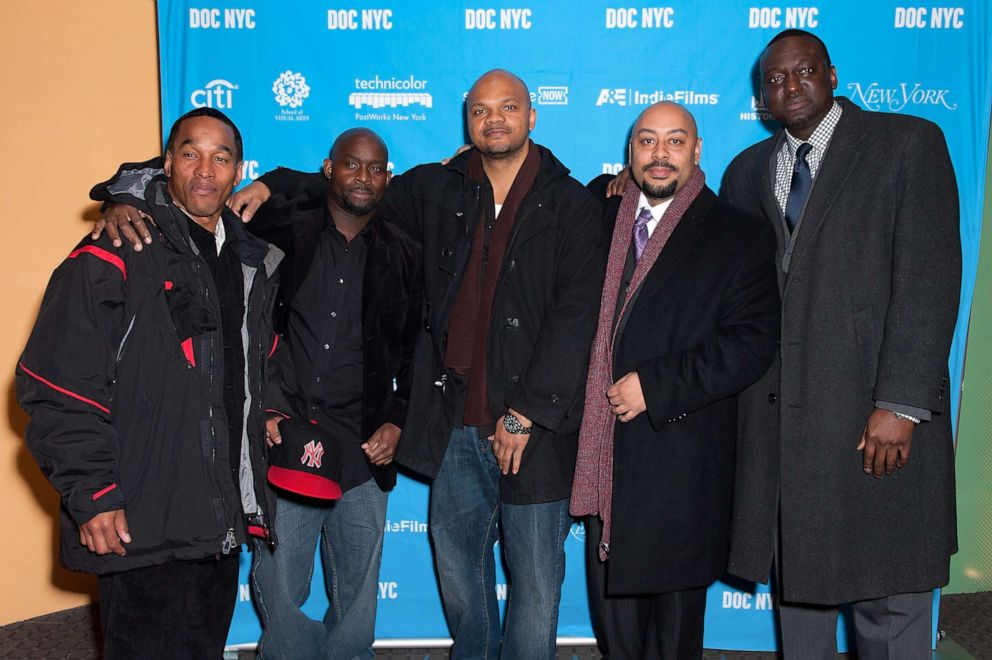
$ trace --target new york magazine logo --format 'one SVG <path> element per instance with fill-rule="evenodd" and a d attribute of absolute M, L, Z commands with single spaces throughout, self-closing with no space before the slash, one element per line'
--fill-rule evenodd
<path fill-rule="evenodd" d="M 939 106 L 952 111 L 958 109 L 958 103 L 950 99 L 951 90 L 947 88 L 935 88 L 927 87 L 918 82 L 914 83 L 902 82 L 888 88 L 877 82 L 866 83 L 856 82 L 847 83 L 847 88 L 850 92 L 851 99 L 863 107 L 873 111 L 886 110 L 892 112 L 900 112 L 908 106 Z"/>
<path fill-rule="evenodd" d="M 280 74 L 273 83 L 272 88 L 275 102 L 280 106 L 280 112 L 274 116 L 277 121 L 309 121 L 309 116 L 302 109 L 303 102 L 309 97 L 311 90 L 303 74 L 287 70 Z"/>
<path fill-rule="evenodd" d="M 429 80 L 417 78 L 412 74 L 407 77 L 381 77 L 377 74 L 371 78 L 354 78 L 354 91 L 348 96 L 348 104 L 356 109 L 355 119 L 359 121 L 426 121 L 425 109 L 433 108 L 433 97 L 427 90 Z"/>

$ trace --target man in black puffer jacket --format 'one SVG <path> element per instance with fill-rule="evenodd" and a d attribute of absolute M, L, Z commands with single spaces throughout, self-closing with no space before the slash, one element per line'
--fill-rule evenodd
<path fill-rule="evenodd" d="M 224 205 L 240 177 L 241 137 L 233 123 L 219 111 L 203 108 L 185 114 L 174 125 L 166 145 L 165 176 L 124 166 L 113 182 L 94 189 L 100 198 L 134 205 L 154 220 L 157 239 L 138 257 L 129 249 L 116 249 L 108 238 L 83 240 L 55 272 L 46 291 L 37 322 L 17 368 L 17 400 L 32 417 L 25 439 L 44 473 L 62 496 L 61 559 L 68 569 L 98 574 L 106 658 L 221 656 L 237 595 L 238 551 L 249 532 L 269 537 L 268 520 L 272 510 L 265 484 L 262 375 L 273 338 L 271 315 L 277 288 L 275 274 L 282 252 L 246 234 L 241 223 Z"/>

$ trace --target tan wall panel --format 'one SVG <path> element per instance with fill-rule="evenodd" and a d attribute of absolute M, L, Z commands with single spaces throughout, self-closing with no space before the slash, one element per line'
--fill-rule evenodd
<path fill-rule="evenodd" d="M 0 525 L 0 571 L 4 586 L 0 606 L 0 625 L 87 603 L 96 581 L 66 571 L 57 565 L 56 519 L 59 500 L 24 447 L 23 432 L 27 419 L 14 400 L 13 369 L 25 342 L 50 273 L 86 231 L 97 207 L 87 200 L 91 184 L 109 177 L 120 160 L 142 158 L 157 151 L 160 143 L 155 4 L 152 0 L 1 0 L 0 7 L 0 195 L 3 218 L 0 222 L 0 294 L 3 322 L 0 326 L 0 385 L 5 396 L 5 424 L 0 425 Z"/>

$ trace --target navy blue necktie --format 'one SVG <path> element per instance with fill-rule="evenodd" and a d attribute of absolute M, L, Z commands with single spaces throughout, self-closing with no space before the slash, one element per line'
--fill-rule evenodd
<path fill-rule="evenodd" d="M 803 143 L 797 148 L 796 157 L 785 213 L 785 218 L 790 230 L 795 228 L 807 199 L 812 185 L 812 176 L 806 158 L 812 147 L 809 143 Z"/>

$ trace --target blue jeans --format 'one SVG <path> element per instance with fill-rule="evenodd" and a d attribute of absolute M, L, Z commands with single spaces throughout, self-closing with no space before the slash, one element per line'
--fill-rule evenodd
<path fill-rule="evenodd" d="M 500 473 L 489 440 L 480 437 L 475 427 L 454 428 L 439 472 L 432 485 L 430 501 L 430 527 L 445 613 L 454 642 L 451 659 L 472 658 L 518 660 L 555 658 L 559 601 L 565 566 L 564 543 L 571 525 L 567 499 L 538 504 L 511 505 L 500 502 L 499 487 Z M 502 646 L 495 586 L 494 544 L 497 538 L 497 519 L 500 525 L 510 584 Z"/>
<path fill-rule="evenodd" d="M 261 542 L 257 542 L 252 573 L 256 602 L 264 626 L 258 654 L 267 660 L 283 658 L 294 660 L 372 658 L 379 575 L 384 529 L 387 495 L 371 480 L 345 492 L 342 499 L 332 504 L 313 504 L 278 497 L 274 527 L 279 542 L 274 552 Z M 299 609 L 309 596 L 316 546 L 319 542 L 330 606 L 322 621 L 311 620 Z"/>

